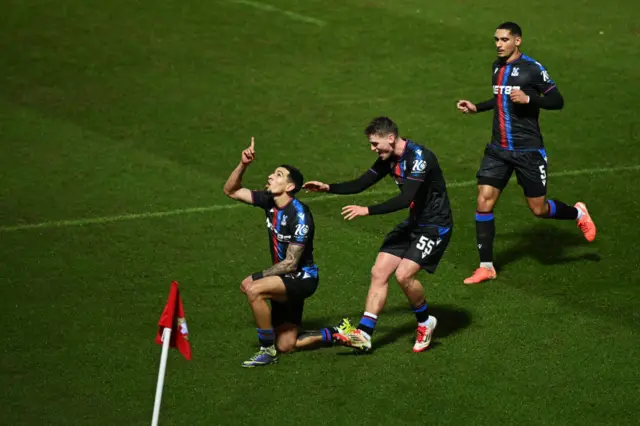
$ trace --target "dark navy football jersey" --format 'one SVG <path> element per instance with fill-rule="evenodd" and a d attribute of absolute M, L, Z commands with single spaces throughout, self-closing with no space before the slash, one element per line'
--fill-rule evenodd
<path fill-rule="evenodd" d="M 285 207 L 278 209 L 271 195 L 264 191 L 251 191 L 253 206 L 262 208 L 266 215 L 266 224 L 268 232 L 270 250 L 273 263 L 279 263 L 285 259 L 289 244 L 296 244 L 304 246 L 304 250 L 298 264 L 298 272 L 304 272 L 317 278 L 317 267 L 314 262 L 313 255 L 313 242 L 315 231 L 314 219 L 308 206 L 293 197 Z"/>
<path fill-rule="evenodd" d="M 422 225 L 434 225 L 442 227 L 451 227 L 453 223 L 452 213 L 443 174 L 435 154 L 423 146 L 406 139 L 407 144 L 400 158 L 391 158 L 386 160 L 378 159 L 370 169 L 380 177 L 390 174 L 402 192 L 407 179 L 422 182 L 421 186 L 410 205 L 410 221 Z"/>
<path fill-rule="evenodd" d="M 537 61 L 521 53 L 517 59 L 507 63 L 497 60 L 492 64 L 492 84 L 496 102 L 491 143 L 504 149 L 513 150 L 537 150 L 544 147 L 543 139 L 538 122 L 540 107 L 530 104 L 517 104 L 512 102 L 510 98 L 511 92 L 516 89 L 520 89 L 531 97 L 543 95 L 556 87 L 555 83 L 550 77 L 546 69 Z"/>

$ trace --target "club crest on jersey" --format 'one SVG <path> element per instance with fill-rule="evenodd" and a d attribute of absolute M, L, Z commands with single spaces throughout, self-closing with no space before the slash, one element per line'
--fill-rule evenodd
<path fill-rule="evenodd" d="M 282 226 L 286 226 L 287 222 L 286 223 L 287 219 L 287 216 L 285 215 L 283 215 L 281 223 Z"/>
<path fill-rule="evenodd" d="M 493 85 L 493 92 L 495 95 L 504 94 L 509 95 L 515 90 L 520 90 L 520 86 L 513 86 L 497 85 Z"/>
<path fill-rule="evenodd" d="M 516 77 L 519 76 L 519 69 L 518 67 L 514 67 L 511 74 L 512 77 Z"/>

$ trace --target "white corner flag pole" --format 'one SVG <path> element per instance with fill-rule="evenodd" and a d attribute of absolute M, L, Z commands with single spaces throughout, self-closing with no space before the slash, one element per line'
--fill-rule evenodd
<path fill-rule="evenodd" d="M 172 329 L 170 328 L 164 328 L 162 336 L 162 340 L 163 344 L 162 348 L 161 359 L 158 376 L 152 422 L 152 426 L 157 426 L 158 424 L 160 407 L 161 403 L 165 374 Z"/>

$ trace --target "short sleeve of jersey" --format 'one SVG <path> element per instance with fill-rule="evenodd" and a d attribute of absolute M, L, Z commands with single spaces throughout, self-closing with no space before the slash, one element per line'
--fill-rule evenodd
<path fill-rule="evenodd" d="M 259 207 L 265 210 L 269 208 L 269 204 L 270 196 L 264 191 L 251 191 L 252 201 L 251 205 L 255 207 Z"/>
<path fill-rule="evenodd" d="M 407 179 L 416 180 L 421 182 L 425 180 L 428 169 L 428 157 L 422 148 L 418 148 L 420 147 L 414 149 L 412 153 L 408 156 L 406 165 L 407 169 Z"/>
<path fill-rule="evenodd" d="M 290 243 L 294 244 L 303 245 L 307 243 L 309 237 L 312 233 L 314 225 L 312 217 L 309 213 L 301 209 L 296 212 L 296 216 L 290 222 L 292 237 Z"/>
<path fill-rule="evenodd" d="M 540 94 L 544 94 L 556 87 L 556 83 L 551 79 L 548 72 L 543 65 L 537 62 L 531 64 L 531 84 Z"/>

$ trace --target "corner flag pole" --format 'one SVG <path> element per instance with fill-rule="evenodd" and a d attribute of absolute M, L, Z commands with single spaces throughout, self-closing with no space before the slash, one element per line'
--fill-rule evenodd
<path fill-rule="evenodd" d="M 155 399 L 152 422 L 152 426 L 157 426 L 158 424 L 161 401 L 167 361 L 170 344 L 170 340 L 172 329 L 165 327 L 162 336 L 163 347 L 162 345 L 161 359 L 158 376 Z"/>

